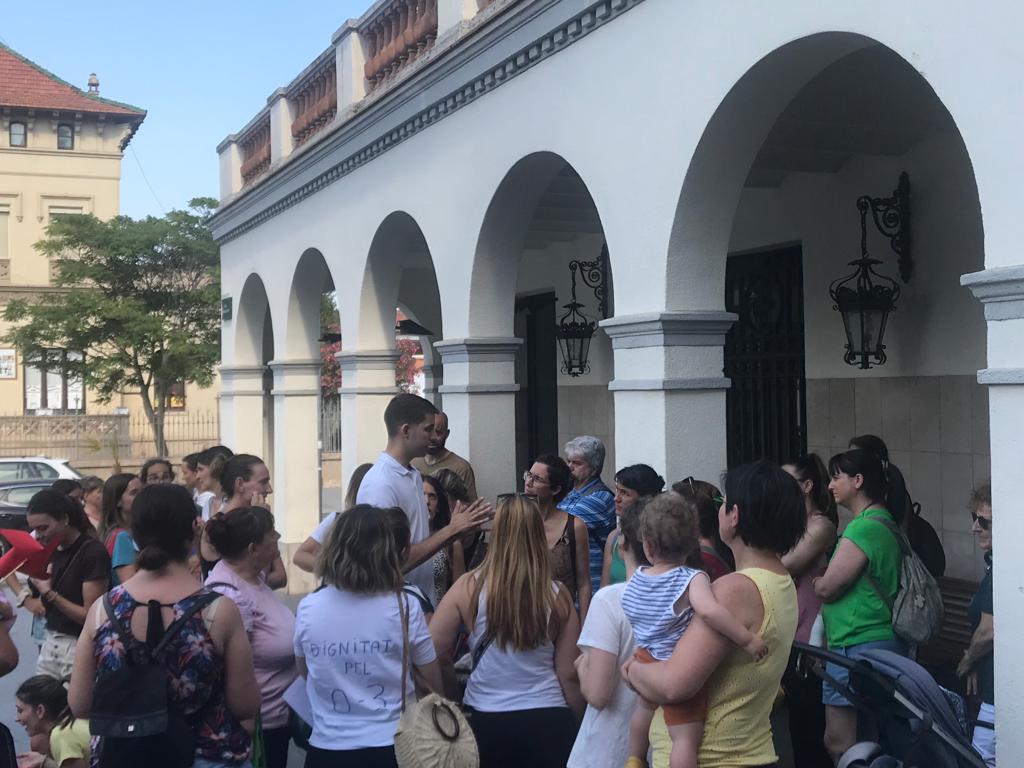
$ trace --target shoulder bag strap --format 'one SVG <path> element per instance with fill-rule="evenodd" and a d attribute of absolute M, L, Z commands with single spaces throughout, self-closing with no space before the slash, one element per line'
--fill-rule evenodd
<path fill-rule="evenodd" d="M 578 599 L 579 589 L 577 570 L 577 559 L 575 529 L 575 516 L 567 512 L 567 529 L 573 584 L 573 600 Z"/>
<path fill-rule="evenodd" d="M 137 640 L 131 630 L 130 623 L 118 617 L 110 600 L 110 592 L 103 594 L 102 603 L 103 607 L 110 622 L 117 632 L 126 651 L 126 658 L 133 664 L 145 663 L 145 646 Z"/>
<path fill-rule="evenodd" d="M 407 693 L 407 682 L 409 674 L 409 657 L 410 653 L 409 642 L 409 625 L 408 604 L 403 598 L 403 594 L 400 589 L 397 594 L 402 631 L 402 659 L 400 684 L 401 692 L 401 712 L 404 713 L 406 709 Z"/>
<path fill-rule="evenodd" d="M 864 519 L 872 521 L 884 526 L 895 538 L 900 548 L 902 557 L 906 555 L 909 546 L 897 525 L 883 518 L 865 515 Z M 891 614 L 894 606 L 894 601 L 882 588 L 879 582 L 870 572 L 870 559 L 863 574 L 879 597 L 888 608 Z"/>
<path fill-rule="evenodd" d="M 224 596 L 215 592 L 207 592 L 198 595 L 191 605 L 186 609 L 180 617 L 164 630 L 163 636 L 154 647 L 152 652 L 154 656 L 164 650 L 170 641 L 196 613 L 200 612 L 213 602 Z"/>
<path fill-rule="evenodd" d="M 493 643 L 494 636 L 487 631 L 482 638 L 481 641 L 473 652 L 472 657 L 472 665 L 470 671 L 470 676 L 474 672 L 488 647 Z"/>
<path fill-rule="evenodd" d="M 51 590 L 56 591 L 67 572 L 75 561 L 84 546 L 87 536 L 82 532 L 73 545 L 74 551 L 60 573 L 51 575 L 54 579 L 51 585 Z"/>

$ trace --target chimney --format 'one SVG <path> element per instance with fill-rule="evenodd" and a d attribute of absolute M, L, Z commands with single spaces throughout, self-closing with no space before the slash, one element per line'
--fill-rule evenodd
<path fill-rule="evenodd" d="M 99 87 L 100 83 L 96 73 L 91 73 L 88 80 L 88 92 L 99 95 Z"/>

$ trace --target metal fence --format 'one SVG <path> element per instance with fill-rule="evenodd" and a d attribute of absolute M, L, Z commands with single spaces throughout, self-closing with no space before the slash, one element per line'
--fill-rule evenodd
<path fill-rule="evenodd" d="M 43 455 L 81 461 L 124 460 L 142 459 L 156 455 L 152 429 L 144 414 L 126 415 L 65 415 L 0 417 L 0 456 Z M 183 413 L 165 413 L 165 435 L 169 457 L 181 456 L 220 442 L 219 415 L 215 413 Z"/>
<path fill-rule="evenodd" d="M 341 406 L 339 397 L 325 397 L 321 399 L 320 430 L 321 452 L 326 453 L 341 453 Z"/>

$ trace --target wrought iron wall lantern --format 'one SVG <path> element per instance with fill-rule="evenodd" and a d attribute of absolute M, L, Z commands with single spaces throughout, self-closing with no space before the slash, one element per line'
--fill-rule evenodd
<path fill-rule="evenodd" d="M 571 301 L 563 306 L 567 311 L 560 319 L 556 329 L 556 335 L 563 363 L 561 373 L 574 377 L 589 374 L 590 368 L 588 359 L 590 342 L 597 328 L 597 322 L 582 312 L 585 306 L 577 300 L 576 286 L 577 272 L 585 285 L 593 290 L 602 319 L 607 317 L 607 272 L 608 254 L 607 245 L 604 245 L 598 259 L 592 261 L 572 260 L 569 265 L 571 276 Z"/>
<path fill-rule="evenodd" d="M 829 294 L 834 303 L 833 309 L 841 313 L 847 341 L 844 359 L 846 363 L 865 369 L 887 362 L 883 340 L 889 313 L 896 309 L 896 302 L 900 295 L 900 288 L 896 280 L 876 272 L 875 267 L 883 262 L 869 255 L 867 244 L 867 219 L 869 212 L 878 231 L 889 239 L 890 245 L 898 256 L 899 273 L 904 283 L 909 282 L 913 269 L 910 248 L 909 177 L 905 171 L 900 176 L 897 188 L 891 197 L 883 198 L 861 197 L 856 201 L 860 216 L 861 238 L 861 257 L 848 263 L 856 269 L 852 274 L 838 279 L 830 285 Z"/>

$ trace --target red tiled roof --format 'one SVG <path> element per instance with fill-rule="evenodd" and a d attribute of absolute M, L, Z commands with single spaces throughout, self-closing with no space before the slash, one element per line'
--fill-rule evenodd
<path fill-rule="evenodd" d="M 0 43 L 0 106 L 111 114 L 145 118 L 146 112 L 136 107 L 84 92 L 61 79 Z"/>

